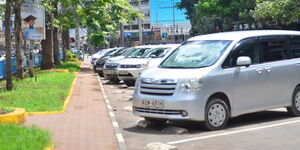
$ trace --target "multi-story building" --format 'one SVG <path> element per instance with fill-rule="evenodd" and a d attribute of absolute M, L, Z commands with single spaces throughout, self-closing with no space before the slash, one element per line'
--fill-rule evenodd
<path fill-rule="evenodd" d="M 141 0 L 141 11 L 144 15 L 144 19 L 142 20 L 143 44 L 160 43 L 174 43 L 174 42 L 178 43 L 183 41 L 189 36 L 191 27 L 190 22 L 186 18 L 183 10 L 176 9 L 176 4 L 182 0 Z M 138 18 L 133 24 L 129 24 L 124 26 L 124 32 L 125 42 L 127 46 L 131 45 L 135 42 L 139 42 L 139 31 Z M 138 0 L 128 0 L 131 5 L 136 9 L 138 9 Z"/>

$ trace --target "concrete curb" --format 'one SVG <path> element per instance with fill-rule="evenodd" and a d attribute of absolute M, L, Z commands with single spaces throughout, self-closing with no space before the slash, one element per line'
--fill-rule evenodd
<path fill-rule="evenodd" d="M 71 88 L 67 97 L 64 102 L 63 109 L 62 111 L 51 111 L 35 112 L 27 112 L 27 115 L 42 115 L 57 114 L 66 112 L 66 109 L 69 103 L 72 96 L 73 91 L 77 80 L 77 76 L 76 76 L 73 81 Z"/>
<path fill-rule="evenodd" d="M 53 143 L 52 145 L 45 147 L 44 150 L 54 150 L 55 146 Z"/>
<path fill-rule="evenodd" d="M 42 70 L 37 72 L 54 72 L 65 73 L 69 73 L 69 70 L 63 69 L 55 69 L 51 70 Z"/>
<path fill-rule="evenodd" d="M 98 75 L 97 77 L 101 91 L 105 101 L 107 109 L 109 113 L 110 119 L 111 119 L 115 134 L 118 142 L 119 148 L 121 150 L 127 150 L 127 147 L 124 139 L 120 129 L 114 113 L 113 110 L 112 106 L 111 105 L 104 89 L 104 87 Z"/>
<path fill-rule="evenodd" d="M 13 112 L 1 115 L 0 116 L 0 124 L 20 124 L 24 122 L 25 122 L 26 118 L 26 112 L 24 108 L 12 108 L 15 109 Z"/>

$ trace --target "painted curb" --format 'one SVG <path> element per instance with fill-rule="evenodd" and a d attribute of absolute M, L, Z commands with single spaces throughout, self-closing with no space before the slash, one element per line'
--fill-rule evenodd
<path fill-rule="evenodd" d="M 24 108 L 12 108 L 15 109 L 13 112 L 1 115 L 0 116 L 0 124 L 20 124 L 26 121 L 26 112 Z"/>
<path fill-rule="evenodd" d="M 54 150 L 55 146 L 53 143 L 52 145 L 45 147 L 44 150 Z"/>
<path fill-rule="evenodd" d="M 62 111 L 50 111 L 34 112 L 27 112 L 27 115 L 44 115 L 57 114 L 66 112 L 66 109 L 69 103 L 72 96 L 73 91 L 77 80 L 77 76 L 76 76 L 73 81 L 71 88 L 67 97 L 64 102 L 63 109 Z"/>
<path fill-rule="evenodd" d="M 65 73 L 69 73 L 69 70 L 63 69 L 55 69 L 51 70 L 42 70 L 37 72 L 54 72 Z"/>

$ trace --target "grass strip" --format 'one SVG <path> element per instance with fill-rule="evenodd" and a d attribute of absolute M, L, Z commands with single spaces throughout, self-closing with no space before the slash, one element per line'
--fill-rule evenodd
<path fill-rule="evenodd" d="M 80 70 L 80 68 L 81 62 L 72 61 L 68 61 L 66 62 L 62 62 L 61 65 L 56 67 L 56 69 L 65 69 L 70 71 L 71 72 L 79 72 Z"/>
<path fill-rule="evenodd" d="M 3 150 L 43 150 L 43 149 L 51 144 L 51 139 L 52 135 L 49 131 L 40 129 L 35 126 L 30 127 L 13 125 L 0 125 L 0 149 Z"/>
<path fill-rule="evenodd" d="M 27 78 L 23 80 L 14 82 L 15 86 L 13 91 L 8 92 L 0 91 L 0 108 L 7 107 L 16 107 L 25 108 L 27 112 L 46 111 L 59 111 L 63 110 L 64 101 L 68 95 L 74 79 L 76 75 L 67 73 L 47 72 L 41 72 L 36 74 L 37 78 Z"/>

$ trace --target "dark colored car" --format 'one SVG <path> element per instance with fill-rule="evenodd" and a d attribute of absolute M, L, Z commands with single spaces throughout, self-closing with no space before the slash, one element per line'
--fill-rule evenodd
<path fill-rule="evenodd" d="M 106 62 L 109 58 L 111 58 L 123 55 L 124 54 L 128 51 L 127 50 L 126 48 L 121 48 L 114 50 L 107 53 L 103 56 L 97 60 L 94 66 L 94 71 L 100 75 L 98 76 L 104 77 L 103 74 L 103 67 Z"/>

